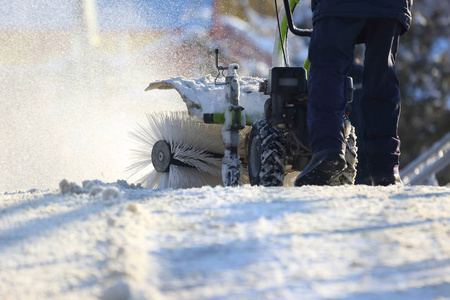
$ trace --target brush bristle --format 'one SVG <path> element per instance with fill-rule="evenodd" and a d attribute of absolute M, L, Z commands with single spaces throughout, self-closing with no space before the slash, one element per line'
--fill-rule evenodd
<path fill-rule="evenodd" d="M 147 115 L 148 124 L 140 125 L 135 132 L 130 133 L 131 137 L 139 143 L 139 148 L 133 151 L 133 163 L 127 170 L 132 176 L 140 175 L 139 183 L 146 188 L 156 188 L 160 189 L 171 188 L 181 188 L 200 187 L 206 185 L 214 186 L 222 184 L 221 173 L 222 161 L 220 157 L 224 154 L 224 146 L 220 135 L 221 126 L 194 122 L 190 118 L 186 112 L 158 112 Z M 151 157 L 153 145 L 160 140 L 164 140 L 169 144 L 174 158 L 191 167 L 186 167 L 171 165 L 168 172 L 160 173 L 153 168 Z"/>

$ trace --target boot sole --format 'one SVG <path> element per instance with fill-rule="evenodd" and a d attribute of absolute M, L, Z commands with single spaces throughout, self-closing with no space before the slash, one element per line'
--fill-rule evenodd
<path fill-rule="evenodd" d="M 307 173 L 302 176 L 301 173 L 294 184 L 295 186 L 312 185 L 329 185 L 331 180 L 344 172 L 346 165 L 345 160 L 338 159 L 334 158 L 328 158 L 321 161 L 315 166 Z"/>

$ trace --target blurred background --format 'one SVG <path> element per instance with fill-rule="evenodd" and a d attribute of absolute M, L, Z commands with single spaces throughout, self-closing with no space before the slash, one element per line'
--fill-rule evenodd
<path fill-rule="evenodd" d="M 266 77 L 270 68 L 276 22 L 274 0 L 171 0 L 14 0 L 0 5 L 0 152 L 0 191 L 55 188 L 63 177 L 73 181 L 93 179 L 108 181 L 128 178 L 124 170 L 129 164 L 130 149 L 134 146 L 127 133 L 145 120 L 145 112 L 186 109 L 179 95 L 171 91 L 143 92 L 149 82 L 174 76 L 197 77 L 215 73 L 214 48 L 220 48 L 222 65 L 235 62 L 241 65 L 240 75 Z M 400 131 L 402 142 L 401 168 L 405 166 L 450 131 L 450 1 L 414 0 L 412 31 L 401 38 L 397 67 L 401 83 L 403 104 Z M 307 55 L 308 39 L 290 36 L 289 49 L 291 65 L 301 66 Z M 297 27 L 312 28 L 309 1 L 304 0 L 296 9 L 294 18 Z M 446 167 L 435 176 L 441 186 L 450 182 L 450 168 Z M 356 60 L 361 62 L 363 49 L 356 48 Z"/>

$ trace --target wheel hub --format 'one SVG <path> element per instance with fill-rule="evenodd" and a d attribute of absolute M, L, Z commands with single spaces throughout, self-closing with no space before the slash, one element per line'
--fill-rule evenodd
<path fill-rule="evenodd" d="M 163 140 L 159 140 L 159 141 L 155 143 L 152 149 L 152 153 L 151 155 L 152 159 L 152 163 L 156 171 L 161 172 L 167 172 L 169 169 L 172 158 L 172 154 L 170 150 L 170 146 L 167 142 Z"/>

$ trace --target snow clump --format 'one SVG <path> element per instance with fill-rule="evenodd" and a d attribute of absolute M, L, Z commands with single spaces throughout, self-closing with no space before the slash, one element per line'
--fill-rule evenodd
<path fill-rule="evenodd" d="M 63 179 L 59 184 L 61 194 L 78 194 L 85 193 L 85 189 L 82 188 L 75 183 L 71 182 L 70 183 L 67 179 Z"/>
<path fill-rule="evenodd" d="M 120 194 L 120 192 L 118 188 L 116 187 L 109 187 L 105 189 L 102 194 L 102 200 L 110 200 L 119 198 Z"/>
<path fill-rule="evenodd" d="M 73 182 L 69 182 L 67 179 L 63 179 L 59 184 L 61 194 L 65 195 L 66 194 L 87 194 L 90 196 L 94 197 L 98 196 L 102 198 L 102 200 L 109 200 L 116 199 L 120 197 L 120 189 L 116 186 L 107 186 L 99 180 L 87 181 L 83 181 L 82 187 Z"/>

